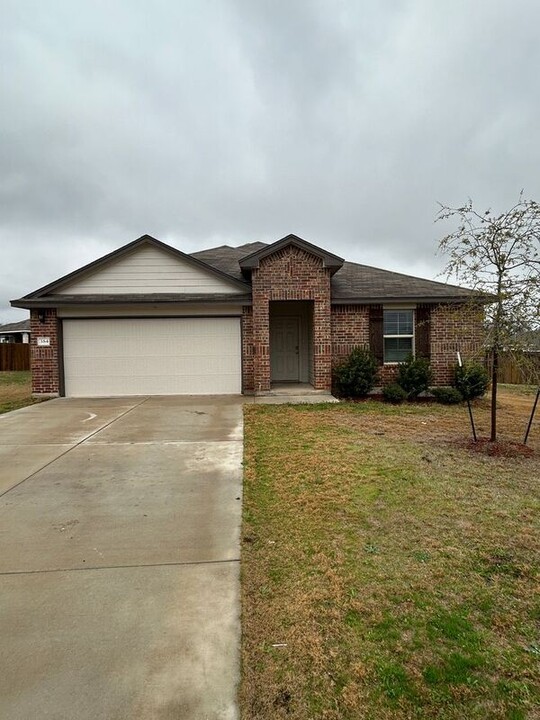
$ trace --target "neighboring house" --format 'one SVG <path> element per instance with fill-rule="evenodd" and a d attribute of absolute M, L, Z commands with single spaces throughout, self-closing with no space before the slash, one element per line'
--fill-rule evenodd
<path fill-rule="evenodd" d="M 0 325 L 0 343 L 30 343 L 30 319 L 18 322 L 2 325 Z"/>
<path fill-rule="evenodd" d="M 531 330 L 520 333 L 515 336 L 516 342 L 516 347 L 523 351 L 533 353 L 540 352 L 540 330 Z"/>
<path fill-rule="evenodd" d="M 466 302 L 473 296 L 467 289 L 352 263 L 291 234 L 271 244 L 254 243 L 238 247 L 223 246 L 187 255 L 147 235 L 12 303 L 31 310 L 33 385 L 34 393 L 73 396 L 258 393 L 268 392 L 274 383 L 307 383 L 317 390 L 331 391 L 332 367 L 358 345 L 371 348 L 381 366 L 381 381 L 388 382 L 396 372 L 396 364 L 410 353 L 430 358 L 437 385 L 450 382 L 458 348 L 466 358 L 477 352 L 481 339 L 482 313 Z"/>

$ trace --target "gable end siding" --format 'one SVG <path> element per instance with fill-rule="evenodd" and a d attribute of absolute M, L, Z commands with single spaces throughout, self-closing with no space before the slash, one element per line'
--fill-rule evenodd
<path fill-rule="evenodd" d="M 238 293 L 238 288 L 215 276 L 211 272 L 207 273 L 188 262 L 170 255 L 153 246 L 143 246 L 92 273 L 75 281 L 59 290 L 58 294 L 80 295 L 89 294 L 170 293 Z"/>

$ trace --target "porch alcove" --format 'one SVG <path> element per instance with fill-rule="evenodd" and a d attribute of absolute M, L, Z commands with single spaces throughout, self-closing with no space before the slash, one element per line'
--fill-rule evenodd
<path fill-rule="evenodd" d="M 271 386 L 273 390 L 283 387 L 284 389 L 302 386 L 306 389 L 313 388 L 314 363 L 313 342 L 313 301 L 289 300 L 291 301 L 273 301 L 269 302 L 270 372 Z"/>

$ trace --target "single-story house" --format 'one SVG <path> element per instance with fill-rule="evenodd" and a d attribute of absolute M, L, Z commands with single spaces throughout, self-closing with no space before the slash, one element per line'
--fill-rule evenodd
<path fill-rule="evenodd" d="M 0 325 L 0 343 L 23 343 L 28 344 L 30 341 L 30 318 L 22 321 Z"/>
<path fill-rule="evenodd" d="M 265 393 L 278 383 L 304 383 L 322 392 L 331 390 L 333 366 L 356 346 L 370 347 L 381 366 L 381 383 L 390 381 L 398 363 L 411 352 L 430 359 L 436 384 L 447 384 L 451 379 L 458 349 L 466 358 L 476 353 L 481 343 L 482 313 L 471 302 L 471 290 L 349 262 L 292 234 L 270 244 L 257 242 L 237 247 L 223 246 L 187 254 L 146 235 L 12 303 L 15 307 L 31 309 L 33 392 L 40 395 L 92 396 L 123 395 Z"/>

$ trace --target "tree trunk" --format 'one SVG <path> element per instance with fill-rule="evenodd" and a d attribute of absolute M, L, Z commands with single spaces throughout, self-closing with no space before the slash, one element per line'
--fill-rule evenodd
<path fill-rule="evenodd" d="M 491 391 L 491 430 L 490 441 L 495 442 L 497 438 L 497 409 L 496 405 L 497 401 L 498 366 L 499 356 L 498 349 L 494 347 L 492 354 L 492 375 L 491 380 L 492 384 Z"/>

